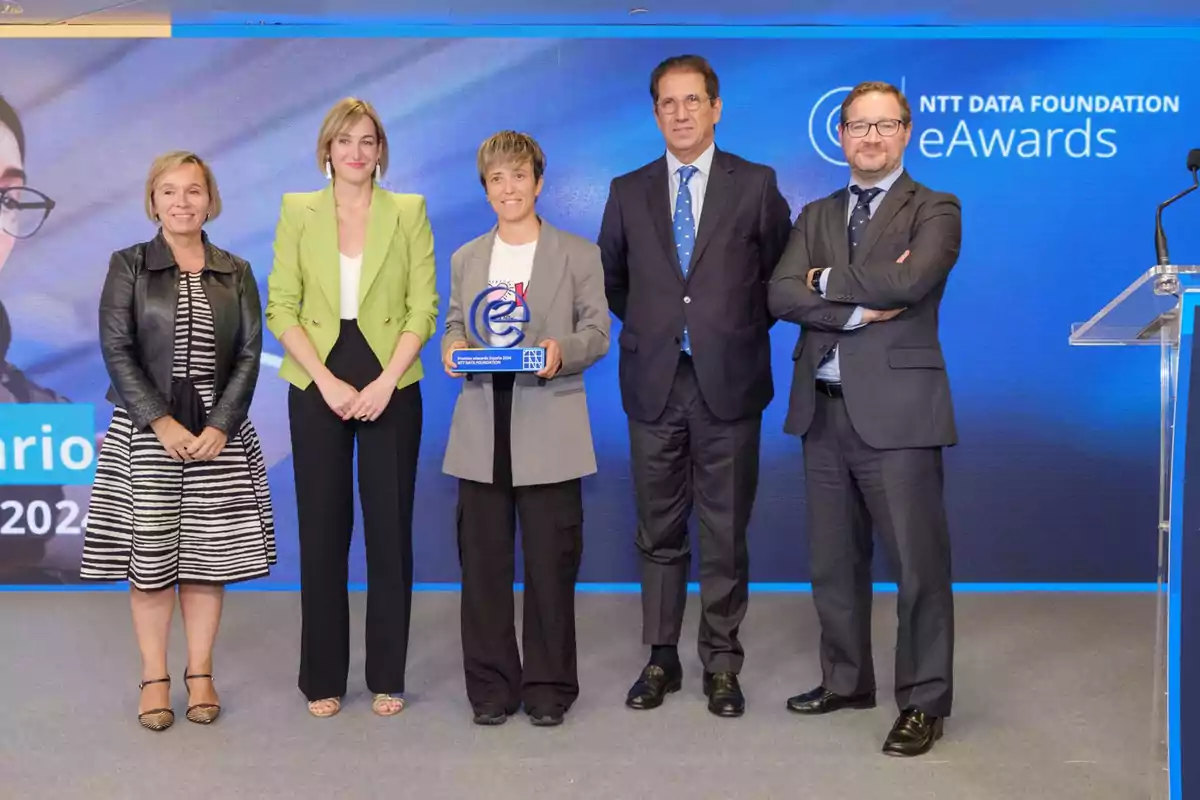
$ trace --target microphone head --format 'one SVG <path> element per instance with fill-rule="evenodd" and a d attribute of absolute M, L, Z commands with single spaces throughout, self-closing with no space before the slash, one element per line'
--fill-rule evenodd
<path fill-rule="evenodd" d="M 1193 172 L 1200 171 L 1200 149 L 1192 149 L 1187 156 L 1187 169 Z"/>

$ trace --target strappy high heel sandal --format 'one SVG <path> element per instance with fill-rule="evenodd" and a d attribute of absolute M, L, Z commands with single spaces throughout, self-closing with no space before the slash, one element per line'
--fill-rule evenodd
<path fill-rule="evenodd" d="M 163 731 L 172 726 L 175 720 L 175 716 L 172 708 L 157 708 L 138 713 L 138 721 L 144 728 L 154 731 Z M 160 679 L 144 680 L 139 683 L 139 693 L 148 685 L 162 683 L 170 684 L 171 680 L 169 676 Z"/>
<path fill-rule="evenodd" d="M 185 717 L 191 722 L 199 724 L 209 724 L 215 721 L 221 712 L 220 704 L 202 703 L 189 705 Z M 185 684 L 189 681 L 195 679 L 206 679 L 213 680 L 213 676 L 209 674 L 198 674 L 188 675 L 185 671 Z"/>

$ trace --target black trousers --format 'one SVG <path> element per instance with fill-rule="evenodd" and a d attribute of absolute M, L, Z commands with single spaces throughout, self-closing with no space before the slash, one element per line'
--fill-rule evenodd
<path fill-rule="evenodd" d="M 366 683 L 372 693 L 400 693 L 404 691 L 413 576 L 412 523 L 416 473 L 422 426 L 422 401 L 418 383 L 395 391 L 386 409 L 375 422 L 343 421 L 328 407 L 314 384 L 303 391 L 290 387 L 289 410 L 299 528 L 302 624 L 299 688 L 309 700 L 342 697 L 346 692 L 349 655 L 348 557 L 354 520 L 353 461 L 357 442 L 359 494 L 362 508 L 368 578 L 366 629 Z M 338 340 L 325 363 L 333 374 L 360 390 L 381 374 L 382 367 L 353 320 L 343 320 Z"/>
<path fill-rule="evenodd" d="M 951 715 L 954 634 L 949 533 L 942 499 L 943 476 L 941 448 L 875 450 L 862 441 L 852 425 L 843 401 L 818 392 L 814 417 L 804 441 L 810 548 L 814 602 L 821 625 L 821 659 L 824 687 L 837 694 L 852 695 L 876 690 L 871 639 L 873 527 L 888 551 L 898 582 L 898 633 L 895 657 L 895 700 L 900 710 L 913 705 L 933 717 Z"/>
<path fill-rule="evenodd" d="M 698 641 L 699 658 L 707 672 L 740 672 L 745 654 L 737 635 L 748 603 L 749 558 L 745 535 L 757 491 L 761 428 L 761 415 L 728 422 L 713 416 L 701 396 L 690 357 L 682 355 L 664 413 L 652 423 L 630 420 L 631 457 L 638 512 L 637 546 L 642 556 L 643 641 L 650 645 L 677 645 L 681 634 L 691 556 L 687 525 L 694 506 L 699 524 L 701 620 Z"/>
<path fill-rule="evenodd" d="M 511 453 L 512 375 L 494 376 L 495 417 L 494 476 L 491 484 L 460 480 L 457 531 L 462 576 L 461 631 L 466 688 L 473 709 L 501 709 L 514 714 L 523 703 L 527 710 L 569 709 L 578 695 L 574 598 L 583 545 L 581 483 L 578 478 L 548 485 L 512 486 Z M 518 650 L 515 631 L 513 587 L 516 516 L 520 518 L 525 572 L 522 643 L 524 665 Z"/>

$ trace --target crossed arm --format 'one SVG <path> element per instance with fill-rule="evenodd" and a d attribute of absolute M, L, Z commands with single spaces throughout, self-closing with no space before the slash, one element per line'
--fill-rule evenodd
<path fill-rule="evenodd" d="M 958 200 L 951 195 L 940 195 L 921 211 L 909 247 L 895 262 L 870 259 L 860 264 L 815 264 L 811 261 L 807 239 L 808 218 L 812 215 L 811 205 L 804 208 L 793 227 L 787 248 L 771 279 L 768 294 L 771 313 L 779 318 L 810 328 L 829 331 L 847 330 L 891 318 L 918 302 L 945 280 L 957 260 L 961 241 L 961 215 Z M 818 282 L 817 290 L 811 289 L 814 277 Z"/>

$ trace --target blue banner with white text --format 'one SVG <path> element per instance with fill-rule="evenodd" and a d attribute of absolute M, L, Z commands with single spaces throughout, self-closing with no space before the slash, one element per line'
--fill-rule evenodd
<path fill-rule="evenodd" d="M 475 173 L 479 142 L 504 127 L 536 136 L 549 159 L 538 211 L 555 225 L 594 240 L 611 179 L 663 154 L 648 92 L 649 72 L 664 57 L 690 51 L 706 55 L 719 74 L 725 109 L 716 133 L 718 147 L 774 167 L 792 211 L 845 185 L 848 177 L 834 129 L 841 100 L 859 80 L 886 80 L 906 91 L 915 127 L 904 164 L 918 182 L 959 195 L 963 207 L 964 244 L 942 305 L 941 332 L 962 442 L 946 454 L 946 492 L 957 582 L 1153 582 L 1156 567 L 1159 382 L 1155 348 L 1069 348 L 1067 335 L 1153 263 L 1153 207 L 1191 182 L 1183 166 L 1188 147 L 1200 146 L 1200 51 L 1192 40 L 587 40 L 515 39 L 215 40 L 7 40 L 0 52 L 0 93 L 19 117 L 23 143 L 0 115 L 0 188 L 23 186 L 54 202 L 32 235 L 26 219 L 0 240 L 0 584 L 75 583 L 97 443 L 112 413 L 97 337 L 97 303 L 110 252 L 155 235 L 143 212 L 144 181 L 152 158 L 171 149 L 194 149 L 214 167 L 225 211 L 207 230 L 215 243 L 251 261 L 264 297 L 281 194 L 324 185 L 314 157 L 318 126 L 331 104 L 349 94 L 370 100 L 382 114 L 393 151 L 385 187 L 425 195 L 434 232 L 444 319 L 451 253 L 495 221 Z M 809 580 L 801 443 L 781 433 L 797 328 L 779 323 L 772 331 L 775 398 L 764 417 L 761 475 L 750 535 L 751 579 L 768 583 Z M 639 572 L 627 430 L 617 384 L 617 347 L 585 376 L 599 471 L 585 481 L 584 581 L 636 582 Z M 424 422 L 415 527 L 416 580 L 458 581 L 454 523 L 456 483 L 440 470 L 458 382 L 443 375 L 435 342 L 424 351 Z M 252 416 L 263 443 L 278 524 L 279 565 L 264 584 L 295 585 L 299 571 L 285 383 L 276 374 L 283 348 L 268 333 Z M 1200 198 L 1168 208 L 1165 218 L 1175 261 L 1200 263 Z M 365 580 L 361 537 L 356 530 L 350 580 Z M 879 578 L 892 579 L 881 557 Z"/>

